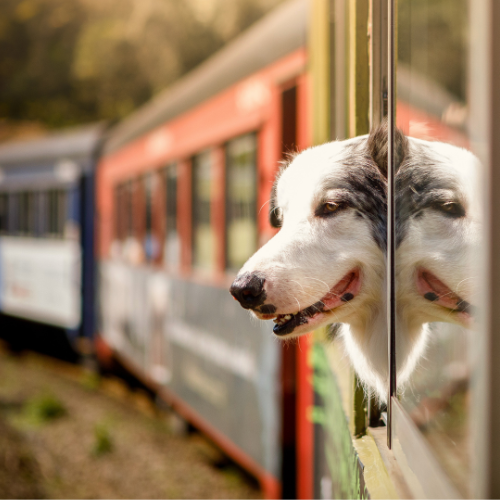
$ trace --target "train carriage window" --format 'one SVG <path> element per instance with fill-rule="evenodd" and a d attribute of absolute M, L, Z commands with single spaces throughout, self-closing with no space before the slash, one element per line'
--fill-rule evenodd
<path fill-rule="evenodd" d="M 164 249 L 164 261 L 167 267 L 177 268 L 180 260 L 180 241 L 177 224 L 177 191 L 178 169 L 176 163 L 166 167 L 165 172 L 166 213 L 166 221 L 165 225 L 166 235 L 166 239 Z"/>
<path fill-rule="evenodd" d="M 19 207 L 18 201 L 19 199 L 19 193 L 13 192 L 14 193 L 9 193 L 8 198 L 8 209 L 7 213 L 8 217 L 8 232 L 12 235 L 17 234 L 19 225 L 18 209 Z"/>
<path fill-rule="evenodd" d="M 38 191 L 34 193 L 35 218 L 34 223 L 34 235 L 37 237 L 43 237 L 45 230 L 45 196 L 43 191 Z"/>
<path fill-rule="evenodd" d="M 228 268 L 237 271 L 257 249 L 257 225 L 256 202 L 257 191 L 256 144 L 256 134 L 248 134 L 228 142 L 226 149 L 226 255 L 226 264 Z"/>
<path fill-rule="evenodd" d="M 192 180 L 193 192 L 192 196 L 193 202 L 193 208 L 192 215 L 193 221 L 192 225 L 193 243 L 193 266 L 201 270 L 208 271 L 213 271 L 215 264 L 214 260 L 215 254 L 215 238 L 211 223 L 212 179 L 212 152 L 209 150 L 194 156 L 192 164 Z"/>
<path fill-rule="evenodd" d="M 113 209 L 114 207 L 113 214 L 113 239 L 116 241 L 121 239 L 120 222 L 120 186 L 115 186 L 113 190 Z"/>
<path fill-rule="evenodd" d="M 8 194 L 2 193 L 0 196 L 0 234 L 6 234 L 8 231 Z"/>
<path fill-rule="evenodd" d="M 133 216 L 133 185 L 132 181 L 128 181 L 115 187 L 114 200 L 116 209 L 115 218 L 115 237 L 117 240 L 124 241 L 128 238 L 132 237 L 134 233 Z"/>
<path fill-rule="evenodd" d="M 157 262 L 160 252 L 160 244 L 158 232 L 158 213 L 156 210 L 159 194 L 158 185 L 158 178 L 156 172 L 151 172 L 144 176 L 143 181 L 144 196 L 145 220 L 144 251 L 147 262 Z"/>
<path fill-rule="evenodd" d="M 67 206 L 67 196 L 65 191 L 60 189 L 48 190 L 47 197 L 47 232 L 50 236 L 61 237 L 64 235 L 64 227 L 66 222 Z"/>
<path fill-rule="evenodd" d="M 35 194 L 32 192 L 22 192 L 18 194 L 18 234 L 26 236 L 34 234 L 35 224 Z"/>

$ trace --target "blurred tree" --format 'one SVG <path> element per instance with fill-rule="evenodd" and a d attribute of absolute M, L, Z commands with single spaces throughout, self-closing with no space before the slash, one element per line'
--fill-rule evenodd
<path fill-rule="evenodd" d="M 465 102 L 466 96 L 469 35 L 468 30 L 468 2 L 464 0 L 398 0 L 398 60 L 403 63 L 411 65 L 412 69 L 433 80 L 461 100 Z"/>
<path fill-rule="evenodd" d="M 57 127 L 102 119 L 120 119 L 198 64 L 282 0 L 16 0 L 0 0 L 2 14 L 0 21 L 0 120 L 9 122 L 19 120 L 39 122 L 48 127 Z"/>

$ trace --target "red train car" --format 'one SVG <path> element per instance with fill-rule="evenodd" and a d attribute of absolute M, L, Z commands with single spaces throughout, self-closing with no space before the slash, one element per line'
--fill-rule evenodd
<path fill-rule="evenodd" d="M 300 464 L 309 454 L 297 452 L 297 447 L 312 449 L 312 425 L 305 421 L 305 408 L 312 400 L 312 390 L 303 372 L 306 368 L 307 340 L 296 346 L 282 346 L 270 336 L 271 326 L 253 321 L 232 299 L 227 291 L 238 269 L 254 251 L 275 233 L 268 221 L 268 201 L 275 173 L 285 152 L 310 145 L 306 34 L 309 7 L 307 0 L 296 0 L 279 8 L 180 81 L 116 127 L 109 138 L 98 171 L 97 194 L 100 307 L 99 343 L 101 356 L 111 352 L 150 384 L 184 417 L 206 433 L 233 458 L 258 478 L 267 497 L 293 498 L 297 493 L 297 470 L 306 471 L 313 466 Z M 304 421 L 296 420 L 296 414 L 304 415 Z M 297 405 L 304 406 L 304 411 L 296 412 Z"/>

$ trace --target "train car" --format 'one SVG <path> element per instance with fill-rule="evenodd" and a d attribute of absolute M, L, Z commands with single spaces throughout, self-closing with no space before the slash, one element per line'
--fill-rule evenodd
<path fill-rule="evenodd" d="M 448 322 L 432 323 L 431 340 L 407 390 L 393 379 L 387 408 L 365 393 L 346 358 L 336 328 L 318 331 L 294 344 L 279 345 L 271 339 L 271 325 L 253 323 L 225 294 L 236 270 L 253 251 L 273 235 L 265 213 L 272 179 L 286 150 L 365 134 L 388 117 L 410 136 L 472 148 L 488 165 L 485 117 L 500 125 L 485 105 L 488 56 L 477 47 L 487 48 L 486 1 L 468 19 L 466 2 L 398 0 L 313 0 L 308 4 L 297 0 L 287 3 L 119 126 L 109 141 L 99 174 L 99 253 L 102 318 L 99 331 L 102 351 L 113 352 L 151 384 L 183 415 L 209 435 L 236 460 L 259 478 L 267 496 L 310 498 L 458 498 L 495 492 L 495 469 L 486 465 L 498 455 L 487 443 L 494 412 L 485 404 L 493 394 L 488 375 L 471 351 L 494 364 L 494 354 L 485 348 L 494 339 L 483 323 L 471 333 Z M 389 336 L 387 373 L 395 373 L 397 342 L 394 327 Z M 397 310 L 399 298 L 387 295 L 387 304 Z M 484 196 L 488 189 L 484 183 L 477 195 Z M 478 254 L 478 263 L 484 266 L 486 256 Z M 397 263 L 388 266 L 394 279 Z M 394 241 L 394 227 L 388 230 Z"/>
<path fill-rule="evenodd" d="M 11 322 L 12 317 L 54 327 L 54 332 L 63 332 L 75 351 L 89 352 L 93 338 L 94 324 L 94 193 L 95 168 L 105 127 L 102 123 L 55 133 L 41 138 L 8 143 L 0 146 L 0 308 L 3 323 L 9 322 L 9 328 L 2 328 L 4 337 L 13 342 L 22 341 L 23 322 Z M 51 343 L 51 338 L 41 338 L 40 342 Z"/>
<path fill-rule="evenodd" d="M 238 269 L 254 251 L 275 233 L 268 221 L 268 199 L 274 176 L 285 153 L 309 146 L 308 94 L 306 38 L 309 9 L 307 0 L 295 0 L 280 7 L 116 127 L 111 133 L 98 168 L 97 191 L 100 316 L 98 354 L 105 357 L 108 348 L 128 367 L 155 388 L 184 417 L 208 435 L 259 480 L 267 497 L 296 496 L 296 454 L 297 355 L 305 356 L 308 351 L 280 345 L 270 336 L 271 325 L 252 320 L 227 291 Z M 310 390 L 309 382 L 303 378 L 303 390 Z"/>
<path fill-rule="evenodd" d="M 500 141 L 492 141 L 500 129 L 497 97 L 500 36 L 491 29 L 500 16 L 489 0 L 481 0 L 469 14 L 465 1 L 433 0 L 289 0 L 186 76 L 111 130 L 96 169 L 96 214 L 93 210 L 94 167 L 102 136 L 102 126 L 0 148 L 0 309 L 3 314 L 59 326 L 73 340 L 95 334 L 96 353 L 104 363 L 113 356 L 258 479 L 267 498 L 449 498 L 498 496 L 498 462 L 495 400 L 500 377 L 494 368 L 499 346 L 493 334 L 500 321 L 495 302 L 496 281 L 485 279 L 496 267 L 499 242 L 492 237 L 494 226 L 478 229 L 485 244 L 473 257 L 482 280 L 477 287 L 484 303 L 472 332 L 447 322 L 431 325 L 432 339 L 408 390 L 393 384 L 386 408 L 363 391 L 343 352 L 336 328 L 319 330 L 285 345 L 273 340 L 270 323 L 253 321 L 231 298 L 227 290 L 243 261 L 275 234 L 268 221 L 267 205 L 274 176 L 286 153 L 327 141 L 365 134 L 388 117 L 412 137 L 438 140 L 472 149 L 482 160 L 478 195 L 492 201 L 485 210 L 487 223 L 500 213 L 492 191 L 498 172 L 492 161 Z M 394 329 L 388 348 L 388 374 L 396 370 Z M 92 254 L 95 220 L 97 274 Z M 387 304 L 397 307 L 397 299 L 388 295 Z M 93 303 L 99 304 L 94 325 Z"/>

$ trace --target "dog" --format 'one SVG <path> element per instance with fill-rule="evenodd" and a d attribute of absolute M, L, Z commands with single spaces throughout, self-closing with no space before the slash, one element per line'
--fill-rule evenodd
<path fill-rule="evenodd" d="M 279 172 L 272 190 L 270 214 L 271 224 L 281 230 L 250 258 L 237 275 L 230 290 L 235 299 L 259 319 L 274 320 L 274 334 L 283 339 L 293 338 L 328 324 L 341 323 L 337 331 L 361 383 L 383 403 L 388 399 L 388 346 L 386 314 L 387 154 L 387 126 L 382 124 L 369 135 L 312 147 L 293 157 Z M 467 326 L 471 323 L 473 287 L 470 267 L 465 257 L 477 241 L 479 230 L 473 178 L 479 162 L 471 153 L 453 146 L 405 137 L 401 131 L 396 130 L 396 219 L 397 343 L 396 355 L 398 388 L 404 388 L 426 348 L 430 330 L 427 323 L 433 321 L 451 321 Z"/>
<path fill-rule="evenodd" d="M 474 328 L 475 305 L 477 301 L 477 269 L 473 260 L 477 258 L 482 228 L 480 199 L 478 195 L 478 184 L 481 167 L 479 160 L 469 151 L 449 144 L 421 140 L 413 138 L 404 138 L 401 146 L 403 158 L 396 175 L 396 251 L 397 351 L 402 353 L 398 363 L 398 385 L 408 381 L 427 345 L 431 333 L 429 322 L 444 322 L 457 324 L 468 329 Z"/>
<path fill-rule="evenodd" d="M 280 231 L 251 257 L 239 272 L 230 289 L 233 296 L 259 319 L 275 319 L 274 334 L 281 339 L 293 338 L 325 325 L 333 323 L 344 323 L 339 333 L 344 342 L 351 361 L 363 384 L 385 398 L 387 382 L 387 340 L 384 296 L 387 213 L 387 195 L 386 166 L 375 161 L 388 147 L 380 141 L 383 132 L 344 141 L 336 141 L 308 149 L 296 155 L 282 167 L 277 176 L 272 191 L 270 205 L 270 222 Z"/>

